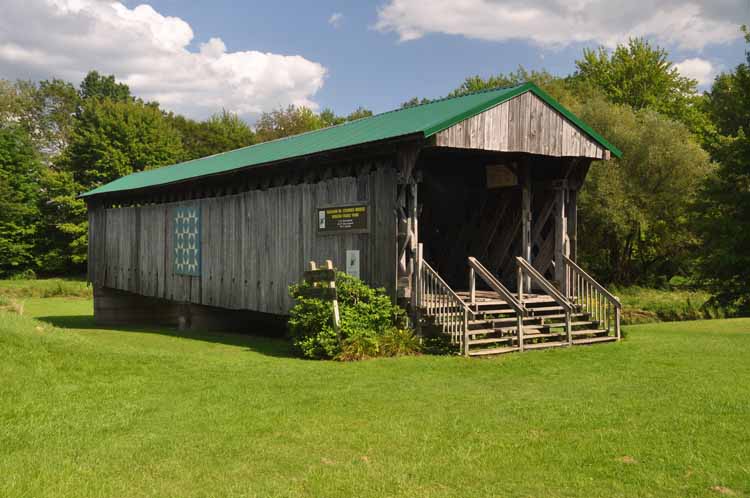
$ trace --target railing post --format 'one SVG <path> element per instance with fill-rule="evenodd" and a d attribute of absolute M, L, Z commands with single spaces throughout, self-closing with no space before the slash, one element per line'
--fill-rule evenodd
<path fill-rule="evenodd" d="M 517 316 L 517 327 L 518 343 L 519 351 L 522 352 L 524 351 L 524 343 L 523 320 L 523 316 L 520 312 Z"/>
<path fill-rule="evenodd" d="M 476 306 L 476 298 L 475 293 L 476 289 L 475 270 L 473 266 L 470 266 L 469 276 L 470 296 L 470 302 L 471 306 Z"/>
<path fill-rule="evenodd" d="M 572 312 L 568 311 L 565 314 L 565 321 L 566 331 L 567 341 L 569 346 L 572 345 L 572 334 L 571 317 L 571 313 Z"/>
<path fill-rule="evenodd" d="M 463 348 L 464 356 L 469 357 L 469 349 L 468 326 L 468 310 L 464 307 L 463 326 Z"/>
<path fill-rule="evenodd" d="M 620 319 L 621 319 L 621 310 L 619 306 L 615 306 L 615 330 L 616 340 L 619 341 L 621 340 Z"/>
<path fill-rule="evenodd" d="M 415 303 L 417 307 L 422 306 L 422 294 L 421 289 L 423 270 L 422 263 L 423 259 L 423 244 L 419 243 L 417 246 L 416 255 L 415 287 L 414 296 Z"/>
<path fill-rule="evenodd" d="M 420 242 L 417 246 L 414 285 L 412 296 L 414 303 L 414 316 L 416 333 L 419 338 L 422 335 L 421 324 L 422 290 L 423 264 L 422 266 L 423 250 L 423 246 Z"/>
<path fill-rule="evenodd" d="M 522 305 L 523 301 L 524 284 L 523 277 L 523 271 L 520 265 L 519 265 L 517 269 L 518 295 L 518 300 Z"/>

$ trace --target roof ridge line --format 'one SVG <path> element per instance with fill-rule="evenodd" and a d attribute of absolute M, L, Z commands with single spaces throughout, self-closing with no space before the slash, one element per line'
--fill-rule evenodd
<path fill-rule="evenodd" d="M 404 108 L 398 108 L 348 121 L 313 130 L 309 130 L 303 132 L 249 145 L 226 151 L 219 152 L 211 155 L 180 162 L 151 169 L 156 169 L 169 168 L 183 166 L 192 162 L 223 155 L 234 152 L 251 148 L 256 146 L 285 141 L 295 137 L 311 134 L 322 131 L 344 126 L 355 122 L 367 120 L 380 116 L 441 102 L 501 90 L 508 90 L 526 85 L 530 82 L 525 82 L 521 84 L 504 87 L 495 87 L 476 91 L 459 95 L 448 96 Z M 131 173 L 132 174 L 144 173 L 150 169 L 145 169 L 140 171 Z"/>

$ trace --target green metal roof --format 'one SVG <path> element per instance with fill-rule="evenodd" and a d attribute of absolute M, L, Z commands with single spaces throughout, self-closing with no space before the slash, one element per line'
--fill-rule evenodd
<path fill-rule="evenodd" d="M 617 157 L 622 153 L 601 136 L 535 85 L 530 82 L 514 87 L 489 90 L 452 98 L 447 98 L 409 108 L 391 111 L 335 126 L 284 138 L 177 164 L 131 174 L 84 193 L 82 197 L 137 189 L 173 183 L 302 156 L 414 134 L 420 134 L 427 138 L 463 120 L 480 113 L 525 92 L 530 91 L 545 101 Z"/>

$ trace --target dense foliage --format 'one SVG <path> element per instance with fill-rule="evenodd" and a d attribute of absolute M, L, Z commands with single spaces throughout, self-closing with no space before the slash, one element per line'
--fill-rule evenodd
<path fill-rule="evenodd" d="M 362 359 L 379 356 L 393 356 L 416 353 L 419 346 L 412 333 L 405 326 L 405 315 L 403 309 L 393 304 L 383 289 L 372 289 L 358 279 L 339 272 L 336 277 L 336 283 L 341 322 L 340 337 L 336 334 L 333 325 L 331 302 L 315 298 L 303 297 L 302 291 L 311 285 L 306 283 L 291 286 L 290 295 L 295 298 L 296 303 L 290 312 L 289 330 L 294 346 L 303 357 L 319 359 L 332 358 L 346 360 Z"/>
<path fill-rule="evenodd" d="M 696 222 L 703 241 L 700 263 L 701 273 L 719 304 L 732 307 L 745 314 L 750 313 L 750 52 L 748 50 L 746 63 L 741 64 L 732 71 L 718 76 L 712 89 L 707 95 L 709 112 L 721 135 L 718 140 L 709 147 L 712 155 L 719 165 L 717 173 L 708 177 L 696 204 Z M 744 27 L 747 43 L 750 43 L 750 32 Z"/>
<path fill-rule="evenodd" d="M 10 124 L 0 124 L 0 256 L 0 272 L 7 272 L 31 266 L 35 264 L 34 243 L 39 234 L 39 179 L 42 167 L 34 152 L 31 139 L 26 131 L 19 126 Z"/>

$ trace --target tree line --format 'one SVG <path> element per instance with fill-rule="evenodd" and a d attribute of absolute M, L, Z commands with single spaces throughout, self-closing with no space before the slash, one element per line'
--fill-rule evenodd
<path fill-rule="evenodd" d="M 585 49 L 572 74 L 560 77 L 544 71 L 518 70 L 485 78 L 468 77 L 448 97 L 532 80 L 622 150 L 624 158 L 593 164 L 580 196 L 580 260 L 599 278 L 608 283 L 665 287 L 671 285 L 701 286 L 712 290 L 718 301 L 739 311 L 750 312 L 750 51 L 742 64 L 717 76 L 708 92 L 697 92 L 697 82 L 678 73 L 665 50 L 637 37 L 611 50 Z M 318 113 L 306 108 L 292 106 L 261 114 L 253 128 L 231 112 L 222 111 L 201 122 L 161 109 L 157 102 L 146 102 L 133 96 L 126 84 L 92 70 L 77 87 L 63 80 L 0 82 L 0 276 L 31 270 L 48 274 L 81 273 L 86 260 L 86 212 L 78 194 L 132 172 L 171 164 L 370 116 L 371 112 L 363 107 L 339 117 L 328 108 Z M 417 96 L 401 105 L 405 107 L 430 102 Z M 742 27 L 749 45 L 750 34 Z"/>
<path fill-rule="evenodd" d="M 86 207 L 79 194 L 130 173 L 186 161 L 371 115 L 370 111 L 360 108 L 346 116 L 337 116 L 328 108 L 318 114 L 306 108 L 289 107 L 262 114 L 253 128 L 235 114 L 223 110 L 203 121 L 198 121 L 161 109 L 158 102 L 146 102 L 132 95 L 129 87 L 114 78 L 91 71 L 77 87 L 68 82 L 56 79 L 37 82 L 0 80 L 0 278 L 23 272 L 50 274 L 81 274 L 86 261 L 87 235 Z"/>

